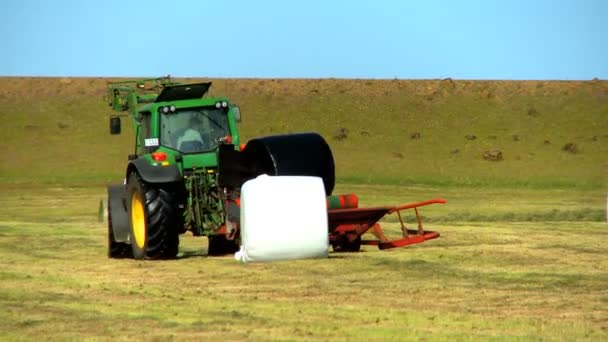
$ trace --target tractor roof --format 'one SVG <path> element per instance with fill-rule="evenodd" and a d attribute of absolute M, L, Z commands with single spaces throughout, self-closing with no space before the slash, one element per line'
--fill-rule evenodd
<path fill-rule="evenodd" d="M 165 86 L 154 102 L 156 103 L 161 102 L 174 101 L 192 99 L 197 99 L 201 98 L 206 94 L 212 83 L 213 82 L 202 82 L 204 83 L 185 84 L 179 85 Z"/>

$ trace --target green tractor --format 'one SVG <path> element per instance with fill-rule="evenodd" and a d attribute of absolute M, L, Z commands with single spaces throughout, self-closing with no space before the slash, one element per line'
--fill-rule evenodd
<path fill-rule="evenodd" d="M 227 98 L 206 96 L 212 83 L 179 84 L 167 77 L 143 80 L 115 82 L 108 85 L 106 99 L 114 113 L 110 119 L 110 134 L 121 134 L 121 117 L 128 116 L 132 122 L 135 134 L 135 152 L 129 155 L 123 183 L 108 186 L 108 254 L 109 258 L 169 259 L 178 256 L 179 235 L 189 231 L 195 236 L 207 236 L 209 241 L 208 254 L 215 255 L 234 253 L 239 247 L 239 208 L 240 188 L 244 182 L 261 174 L 318 176 L 322 178 L 327 196 L 331 194 L 334 186 L 334 161 L 329 146 L 321 136 L 315 133 L 306 133 L 265 137 L 250 140 L 246 145 L 242 145 L 237 126 L 241 119 L 240 109 Z"/>

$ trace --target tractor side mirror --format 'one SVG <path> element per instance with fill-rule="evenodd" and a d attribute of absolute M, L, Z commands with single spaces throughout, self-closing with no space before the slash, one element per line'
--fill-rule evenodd
<path fill-rule="evenodd" d="M 110 118 L 110 134 L 112 135 L 116 135 L 121 133 L 121 122 L 120 117 L 116 116 Z"/>
<path fill-rule="evenodd" d="M 234 115 L 234 117 L 236 122 L 241 122 L 241 117 L 240 108 L 238 106 L 234 106 L 232 107 L 232 111 Z"/>

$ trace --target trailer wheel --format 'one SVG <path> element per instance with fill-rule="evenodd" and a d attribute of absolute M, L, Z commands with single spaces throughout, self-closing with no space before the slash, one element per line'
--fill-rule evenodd
<path fill-rule="evenodd" d="M 128 243 L 116 242 L 114 237 L 112 225 L 111 213 L 109 209 L 107 213 L 108 227 L 108 258 L 132 258 L 133 256 L 131 247 Z"/>
<path fill-rule="evenodd" d="M 239 247 L 235 240 L 231 240 L 227 239 L 225 235 L 211 235 L 207 237 L 209 242 L 208 249 L 208 256 L 219 256 L 236 253 L 239 249 Z"/>
<path fill-rule="evenodd" d="M 361 236 L 357 236 L 354 240 L 350 240 L 347 235 L 339 235 L 335 240 L 331 241 L 332 248 L 334 252 L 359 252 L 361 247 Z"/>
<path fill-rule="evenodd" d="M 131 244 L 133 257 L 137 259 L 166 259 L 175 258 L 178 252 L 181 217 L 178 206 L 177 192 L 169 185 L 147 183 L 141 179 L 137 173 L 131 173 L 127 186 L 131 235 Z"/>

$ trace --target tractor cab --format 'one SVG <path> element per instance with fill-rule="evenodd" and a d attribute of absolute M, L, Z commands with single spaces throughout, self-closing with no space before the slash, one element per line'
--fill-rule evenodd
<path fill-rule="evenodd" d="M 160 79 L 154 79 L 152 85 L 146 85 L 145 80 L 138 82 L 136 87 L 120 86 L 112 85 L 108 92 L 111 107 L 129 112 L 136 130 L 136 142 L 134 158 L 149 155 L 155 151 L 165 154 L 170 163 L 179 167 L 182 174 L 190 169 L 213 168 L 217 167 L 217 152 L 221 144 L 232 144 L 239 147 L 239 137 L 236 123 L 240 121 L 240 109 L 224 97 L 211 98 L 206 96 L 212 83 L 206 82 L 192 84 L 158 83 Z M 110 134 L 121 134 L 120 115 L 116 115 L 110 118 Z M 144 93 L 147 89 L 161 92 L 156 94 Z"/>

